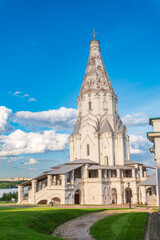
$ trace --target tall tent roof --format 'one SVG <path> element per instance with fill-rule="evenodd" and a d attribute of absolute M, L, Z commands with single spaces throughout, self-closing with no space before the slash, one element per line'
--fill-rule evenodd
<path fill-rule="evenodd" d="M 106 92 L 110 92 L 112 96 L 117 97 L 115 93 L 106 70 L 101 56 L 100 43 L 99 41 L 94 39 L 90 43 L 90 53 L 89 57 L 85 74 L 79 97 L 80 96 L 84 96 L 82 95 L 88 92 L 88 93 L 93 91 L 97 93 L 98 93 L 101 91 Z"/>

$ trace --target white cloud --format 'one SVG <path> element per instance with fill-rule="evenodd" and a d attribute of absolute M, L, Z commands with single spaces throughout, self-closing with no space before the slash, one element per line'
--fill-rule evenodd
<path fill-rule="evenodd" d="M 144 137 L 139 135 L 135 135 L 131 134 L 130 137 L 130 153 L 133 154 L 140 154 L 148 152 L 150 147 L 151 147 L 152 144 L 150 143 L 148 139 Z"/>
<path fill-rule="evenodd" d="M 0 134 L 2 134 L 8 131 L 10 131 L 14 128 L 9 125 L 12 114 L 12 110 L 7 108 L 4 106 L 0 106 Z"/>
<path fill-rule="evenodd" d="M 30 129 L 45 128 L 51 128 L 57 130 L 73 129 L 74 126 L 76 122 L 78 113 L 77 109 L 68 108 L 62 107 L 59 109 L 55 110 L 51 110 L 39 112 L 21 111 L 18 112 L 14 114 L 11 109 L 9 109 L 4 106 L 0 106 L 0 134 L 3 134 L 14 129 L 10 122 L 14 122 L 25 126 Z"/>
<path fill-rule="evenodd" d="M 78 113 L 77 109 L 76 109 L 61 107 L 60 109 L 56 110 L 51 110 L 39 112 L 21 111 L 14 114 L 13 121 L 25 126 L 29 127 L 32 129 L 36 127 L 42 127 L 55 128 L 56 130 L 71 129 L 73 128 L 76 122 Z"/>
<path fill-rule="evenodd" d="M 37 99 L 30 96 L 28 95 L 30 94 L 26 94 L 21 91 L 18 91 L 12 92 L 10 90 L 9 94 L 10 94 L 17 97 L 21 98 L 25 98 L 28 99 L 28 102 L 37 101 Z"/>
<path fill-rule="evenodd" d="M 142 154 L 146 152 L 139 149 L 135 149 L 131 147 L 130 148 L 130 153 L 133 154 Z"/>
<path fill-rule="evenodd" d="M 133 114 L 129 114 L 122 118 L 123 123 L 129 127 L 133 127 L 140 126 L 148 125 L 149 123 L 149 117 L 147 116 L 143 113 L 131 113 Z"/>
<path fill-rule="evenodd" d="M 17 91 L 15 92 L 11 94 L 16 96 L 21 94 L 23 92 L 19 91 Z"/>
<path fill-rule="evenodd" d="M 32 157 L 29 161 L 24 163 L 24 165 L 33 165 L 38 163 L 39 162 L 35 159 L 33 158 Z"/>
<path fill-rule="evenodd" d="M 37 133 L 31 132 L 27 133 L 21 130 L 16 130 L 16 131 L 7 136 L 5 135 L 1 135 L 0 138 L 0 156 L 14 156 L 22 154 L 35 153 L 45 153 L 43 152 L 62 150 L 66 149 L 67 144 L 69 135 L 67 134 L 59 134 L 57 133 L 53 130 L 45 131 Z"/>
<path fill-rule="evenodd" d="M 38 100 L 32 97 L 30 98 L 29 98 L 28 102 L 36 101 Z"/>
<path fill-rule="evenodd" d="M 25 158 L 23 157 L 9 157 L 8 163 L 12 163 L 18 160 L 23 159 Z M 6 157 L 5 156 L 5 158 L 6 158 Z"/>

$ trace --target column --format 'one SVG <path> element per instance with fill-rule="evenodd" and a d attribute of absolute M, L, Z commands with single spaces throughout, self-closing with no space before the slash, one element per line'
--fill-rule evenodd
<path fill-rule="evenodd" d="M 143 170 L 142 166 L 139 166 L 140 172 L 140 179 L 143 178 Z"/>
<path fill-rule="evenodd" d="M 84 179 L 88 178 L 88 164 L 86 164 L 82 167 L 83 170 L 82 175 L 83 180 Z"/>
<path fill-rule="evenodd" d="M 146 204 L 147 199 L 146 192 L 146 187 L 145 186 L 141 186 L 141 193 L 142 199 L 141 200 L 143 204 Z"/>
<path fill-rule="evenodd" d="M 144 172 L 144 176 L 146 179 L 147 175 L 147 171 L 145 167 Z"/>
<path fill-rule="evenodd" d="M 61 175 L 62 185 L 63 186 L 67 185 L 66 184 L 66 175 Z"/>
<path fill-rule="evenodd" d="M 53 176 L 53 185 L 56 185 L 56 176 Z"/>
<path fill-rule="evenodd" d="M 42 189 L 45 188 L 45 184 L 43 180 L 42 183 Z"/>
<path fill-rule="evenodd" d="M 107 176 L 107 170 L 104 170 L 104 177 L 106 180 Z"/>
<path fill-rule="evenodd" d="M 29 199 L 29 204 L 35 204 L 36 202 L 36 193 L 37 183 L 37 179 L 36 181 L 35 179 L 31 181 L 31 193 Z"/>
<path fill-rule="evenodd" d="M 24 197 L 24 187 L 21 185 L 19 185 L 18 188 L 18 203 L 19 205 L 22 201 Z"/>
<path fill-rule="evenodd" d="M 48 182 L 47 180 L 47 186 L 51 186 L 52 184 L 52 175 L 48 175 L 47 178 Z"/>
<path fill-rule="evenodd" d="M 71 185 L 75 184 L 74 183 L 74 171 L 73 169 L 71 176 Z"/>
<path fill-rule="evenodd" d="M 136 169 L 134 168 L 132 168 L 132 178 L 136 178 Z"/>
<path fill-rule="evenodd" d="M 98 170 L 98 178 L 102 178 L 102 170 Z"/>
<path fill-rule="evenodd" d="M 122 168 L 121 172 L 121 176 L 123 179 L 123 172 L 124 170 Z"/>
<path fill-rule="evenodd" d="M 120 178 L 121 176 L 121 169 L 117 169 L 117 178 Z"/>

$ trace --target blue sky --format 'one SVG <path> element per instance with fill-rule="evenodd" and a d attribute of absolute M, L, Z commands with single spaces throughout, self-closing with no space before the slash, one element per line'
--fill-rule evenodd
<path fill-rule="evenodd" d="M 152 130 L 148 123 L 148 117 L 159 116 L 160 102 L 160 14 L 160 2 L 156 0 L 141 0 L 85 1 L 73 1 L 29 0 L 25 1 L 11 0 L 0 0 L 0 78 L 1 86 L 0 91 L 0 116 L 0 177 L 28 176 L 32 177 L 60 162 L 65 162 L 69 160 L 69 147 L 66 141 L 68 135 L 72 131 L 76 118 L 76 110 L 77 106 L 76 99 L 80 90 L 84 75 L 89 53 L 89 41 L 93 38 L 90 34 L 95 27 L 98 33 L 96 38 L 100 40 L 103 60 L 115 91 L 119 99 L 119 112 L 131 135 L 131 159 L 154 165 L 154 156 L 147 151 L 150 145 L 146 138 L 146 131 Z M 36 142 L 40 149 L 35 148 Z M 50 145 L 55 141 L 54 147 Z M 13 148 L 18 150 L 13 152 Z"/>

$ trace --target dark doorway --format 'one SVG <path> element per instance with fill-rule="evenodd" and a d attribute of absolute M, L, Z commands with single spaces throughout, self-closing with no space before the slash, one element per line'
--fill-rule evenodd
<path fill-rule="evenodd" d="M 111 191 L 112 204 L 117 204 L 117 191 L 114 187 Z"/>
<path fill-rule="evenodd" d="M 37 203 L 38 204 L 47 204 L 47 200 L 42 200 Z"/>
<path fill-rule="evenodd" d="M 74 199 L 75 204 L 80 204 L 80 190 L 78 190 L 75 192 Z"/>
<path fill-rule="evenodd" d="M 129 199 L 131 201 L 132 194 L 132 190 L 130 188 L 126 188 L 125 190 L 126 202 L 127 203 L 129 203 Z"/>

